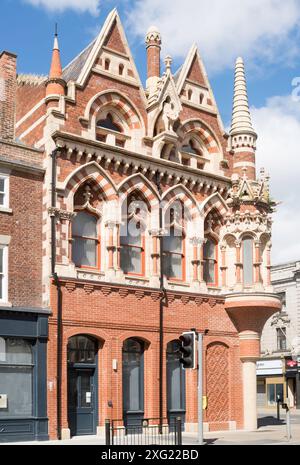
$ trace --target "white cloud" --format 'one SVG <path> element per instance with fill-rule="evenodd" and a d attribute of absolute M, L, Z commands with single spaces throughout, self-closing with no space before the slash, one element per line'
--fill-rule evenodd
<path fill-rule="evenodd" d="M 284 60 L 285 63 L 295 57 L 299 50 L 296 41 L 292 42 L 290 37 L 292 32 L 300 23 L 300 0 L 184 0 L 136 0 L 135 5 L 130 4 L 128 15 L 128 21 L 132 32 L 143 38 L 150 25 L 154 24 L 160 29 L 165 47 L 164 52 L 170 53 L 175 57 L 183 57 L 193 42 L 197 42 L 207 65 L 212 70 L 219 70 L 232 65 L 235 58 L 240 55 L 244 55 L 249 60 L 265 59 L 269 61 Z"/>
<path fill-rule="evenodd" d="M 300 102 L 295 101 L 291 96 L 278 96 L 268 100 L 266 106 L 259 108 L 252 108 L 254 126 L 259 135 L 257 157 L 257 166 L 264 166 L 271 174 L 271 194 L 274 199 L 283 202 L 277 207 L 277 212 L 274 216 L 273 235 L 273 264 L 300 259 L 300 212 L 299 208 L 300 194 L 300 152 L 299 148 L 300 132 Z"/>
<path fill-rule="evenodd" d="M 96 16 L 99 12 L 99 6 L 100 0 L 24 0 L 25 2 L 38 7 L 43 7 L 50 11 L 63 11 L 67 9 L 71 9 L 81 13 L 87 11 Z"/>

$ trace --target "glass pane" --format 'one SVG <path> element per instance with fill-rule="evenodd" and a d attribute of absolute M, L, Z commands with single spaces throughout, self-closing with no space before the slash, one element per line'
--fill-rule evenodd
<path fill-rule="evenodd" d="M 32 352 L 30 343 L 22 339 L 14 339 L 6 339 L 6 363 L 11 364 L 32 364 L 33 362 Z"/>
<path fill-rule="evenodd" d="M 142 379 L 143 375 L 141 362 L 142 360 L 142 345 L 137 341 L 133 339 L 129 339 L 124 342 L 123 351 L 123 376 L 124 390 L 123 388 L 124 396 L 124 409 L 132 411 L 142 410 L 143 404 L 141 387 L 142 389 Z"/>
<path fill-rule="evenodd" d="M 124 235 L 121 236 L 121 245 L 133 245 L 141 247 L 141 243 L 142 239 L 140 225 L 137 223 L 133 221 L 129 221 L 129 222 L 127 226 L 127 231 L 124 230 Z M 122 231 L 123 233 L 123 229 L 122 227 Z"/>
<path fill-rule="evenodd" d="M 78 212 L 72 224 L 72 234 L 75 236 L 79 236 L 92 237 L 97 238 L 97 218 L 94 216 L 86 212 Z"/>
<path fill-rule="evenodd" d="M 92 403 L 92 401 L 91 394 L 92 396 L 91 387 L 91 377 L 89 373 L 84 373 L 80 375 L 80 395 L 81 393 L 80 400 L 80 406 L 83 407 L 91 407 Z"/>
<path fill-rule="evenodd" d="M 130 273 L 141 274 L 142 272 L 142 252 L 140 248 L 126 247 L 122 247 L 120 252 L 121 266 L 122 270 L 126 273 Z"/>
<path fill-rule="evenodd" d="M 277 384 L 276 387 L 276 400 L 277 400 L 279 396 L 281 402 L 283 402 L 284 398 L 284 385 L 282 384 Z"/>
<path fill-rule="evenodd" d="M 268 387 L 268 405 L 275 405 L 276 401 L 275 396 L 275 385 L 273 384 L 269 384 Z"/>
<path fill-rule="evenodd" d="M 0 394 L 7 394 L 7 402 L 8 406 L 7 409 L 0 409 L 0 417 L 8 417 L 31 416 L 33 413 L 32 374 L 32 367 L 23 367 L 3 366 L 0 367 Z"/>
<path fill-rule="evenodd" d="M 71 338 L 68 343 L 68 362 L 73 363 L 95 363 L 96 345 L 94 341 L 87 337 L 83 336 L 77 336 Z"/>
<path fill-rule="evenodd" d="M 4 205 L 4 194 L 0 193 L 0 205 Z"/>
<path fill-rule="evenodd" d="M 182 236 L 182 232 L 178 230 L 174 232 L 173 228 L 169 231 L 169 235 L 164 237 L 163 240 L 163 247 L 164 251 L 182 253 L 182 240 L 183 240 Z"/>
<path fill-rule="evenodd" d="M 3 298 L 3 277 L 4 276 L 0 275 L 0 300 L 4 299 Z"/>
<path fill-rule="evenodd" d="M 164 262 L 163 260 L 164 272 L 165 276 L 169 278 L 182 279 L 182 262 L 183 258 L 182 255 L 179 255 L 168 254 L 164 255 Z"/>
<path fill-rule="evenodd" d="M 204 245 L 203 253 L 204 255 L 204 259 L 215 259 L 215 255 L 216 245 L 212 240 L 208 239 L 207 238 L 207 242 Z"/>
<path fill-rule="evenodd" d="M 206 260 L 204 263 L 204 281 L 211 284 L 215 283 L 215 262 L 210 260 Z"/>
<path fill-rule="evenodd" d="M 0 193 L 4 193 L 4 188 L 5 182 L 4 178 L 0 178 Z"/>
<path fill-rule="evenodd" d="M 97 244 L 95 240 L 84 239 L 78 238 L 74 238 L 72 245 L 72 259 L 76 266 L 84 266 L 97 267 Z"/>
<path fill-rule="evenodd" d="M 243 240 L 243 254 L 244 284 L 247 285 L 251 285 L 253 282 L 253 240 L 250 238 L 248 238 Z"/>

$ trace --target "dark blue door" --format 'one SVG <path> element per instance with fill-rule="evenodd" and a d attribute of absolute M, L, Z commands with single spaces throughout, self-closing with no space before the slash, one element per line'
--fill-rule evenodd
<path fill-rule="evenodd" d="M 96 341 L 87 336 L 80 335 L 70 338 L 68 345 L 68 421 L 70 430 L 72 436 L 79 435 L 91 435 L 96 434 L 97 420 L 97 370 L 97 346 Z"/>
<path fill-rule="evenodd" d="M 169 425 L 170 423 L 171 429 L 175 423 L 175 418 L 181 417 L 183 430 L 184 426 L 186 409 L 185 392 L 185 371 L 180 362 L 180 354 L 179 350 L 181 343 L 176 340 L 169 343 L 167 347 L 167 406 Z"/>

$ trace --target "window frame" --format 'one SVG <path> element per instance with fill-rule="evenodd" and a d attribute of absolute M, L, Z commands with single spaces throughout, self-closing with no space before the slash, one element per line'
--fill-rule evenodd
<path fill-rule="evenodd" d="M 3 194 L 3 204 L 0 204 L 0 212 L 2 208 L 3 209 L 9 209 L 9 175 L 5 173 L 1 172 L 0 173 L 0 179 L 3 179 L 4 181 L 4 191 L 0 191 L 0 194 Z"/>
<path fill-rule="evenodd" d="M 210 287 L 217 287 L 218 285 L 219 280 L 218 271 L 218 262 L 219 258 L 218 253 L 218 241 L 214 238 L 210 236 L 207 236 L 206 239 L 211 241 L 214 245 L 215 257 L 214 259 L 206 258 L 205 259 L 204 253 L 204 249 L 205 245 L 204 243 L 202 249 L 203 269 L 203 279 L 207 286 Z M 205 263 L 207 262 L 211 262 L 214 261 L 214 282 L 206 282 L 205 279 Z"/>
<path fill-rule="evenodd" d="M 141 254 L 141 273 L 127 272 L 124 271 L 121 264 L 121 270 L 124 272 L 125 276 L 129 276 L 144 277 L 145 275 L 145 246 L 146 248 L 145 232 L 141 232 L 141 245 L 139 246 L 131 244 L 122 244 L 122 240 L 121 236 L 119 239 L 120 249 L 120 265 L 121 263 L 121 250 L 124 248 L 135 249 L 139 249 Z M 131 219 L 127 217 L 126 220 L 128 226 L 128 219 L 129 221 L 133 219 Z M 138 221 L 136 222 L 138 223 L 142 220 Z"/>
<path fill-rule="evenodd" d="M 286 327 L 277 327 L 276 330 L 277 349 L 278 352 L 284 352 L 288 350 L 287 345 L 287 338 Z M 280 347 L 280 342 L 281 342 L 284 341 L 285 348 Z"/>
<path fill-rule="evenodd" d="M 181 271 L 182 277 L 180 278 L 171 277 L 167 276 L 164 272 L 164 275 L 169 282 L 181 282 L 181 283 L 186 281 L 186 238 L 185 233 L 183 229 L 181 229 L 182 247 L 182 251 L 181 253 L 177 252 L 174 252 L 166 251 L 163 245 L 163 257 L 166 255 L 173 255 L 180 256 L 182 257 L 181 264 Z M 180 229 L 175 225 L 170 225 L 169 230 L 172 228 L 176 229 Z M 162 263 L 161 266 L 163 265 Z"/>
<path fill-rule="evenodd" d="M 71 223 L 70 231 L 71 247 L 71 260 L 74 264 L 76 268 L 80 269 L 95 270 L 99 271 L 101 266 L 101 234 L 99 220 L 99 216 L 94 213 L 86 209 L 81 210 L 75 209 L 77 210 L 73 210 L 77 213 L 86 213 L 96 218 L 97 222 L 96 227 L 97 238 L 85 236 L 73 236 L 73 224 Z M 92 240 L 96 242 L 96 266 L 80 265 L 75 264 L 73 260 L 73 240 L 76 238 L 87 240 Z"/>
<path fill-rule="evenodd" d="M 2 259 L 3 260 L 2 264 L 2 268 L 3 270 L 1 274 L 2 278 L 2 297 L 0 294 L 0 303 L 7 303 L 8 301 L 8 245 L 0 243 L 0 249 L 3 250 Z"/>
<path fill-rule="evenodd" d="M 242 255 L 243 275 L 243 283 L 244 287 L 252 287 L 254 284 L 254 277 L 255 279 L 254 272 L 254 264 L 255 256 L 254 243 L 254 239 L 253 237 L 249 235 L 246 235 L 242 237 Z M 245 267 L 244 256 L 245 240 L 251 240 L 252 244 L 252 264 L 251 271 L 252 269 L 251 276 L 251 283 L 245 283 Z"/>

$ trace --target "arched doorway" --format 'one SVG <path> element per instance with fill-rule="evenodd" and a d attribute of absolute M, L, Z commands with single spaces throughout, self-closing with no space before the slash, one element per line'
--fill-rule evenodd
<path fill-rule="evenodd" d="M 123 418 L 125 426 L 136 425 L 140 424 L 144 417 L 144 348 L 145 350 L 144 342 L 138 339 L 131 338 L 126 340 L 123 345 L 122 354 L 123 395 Z"/>
<path fill-rule="evenodd" d="M 72 436 L 79 435 L 91 435 L 96 434 L 97 422 L 98 400 L 97 377 L 97 354 L 98 346 L 97 341 L 90 337 L 85 335 L 77 335 L 69 339 L 67 349 L 68 371 L 68 423 Z"/>
<path fill-rule="evenodd" d="M 208 346 L 206 354 L 206 366 L 207 380 L 206 378 L 208 400 L 207 417 L 208 422 L 217 423 L 225 423 L 229 421 L 229 350 L 227 346 L 221 343 L 217 342 Z"/>
<path fill-rule="evenodd" d="M 181 344 L 177 339 L 168 343 L 167 348 L 166 369 L 167 367 L 167 404 L 168 422 L 172 425 L 177 417 L 181 417 L 183 428 L 184 427 L 186 408 L 185 381 L 185 372 L 180 361 L 181 356 L 179 351 Z"/>

